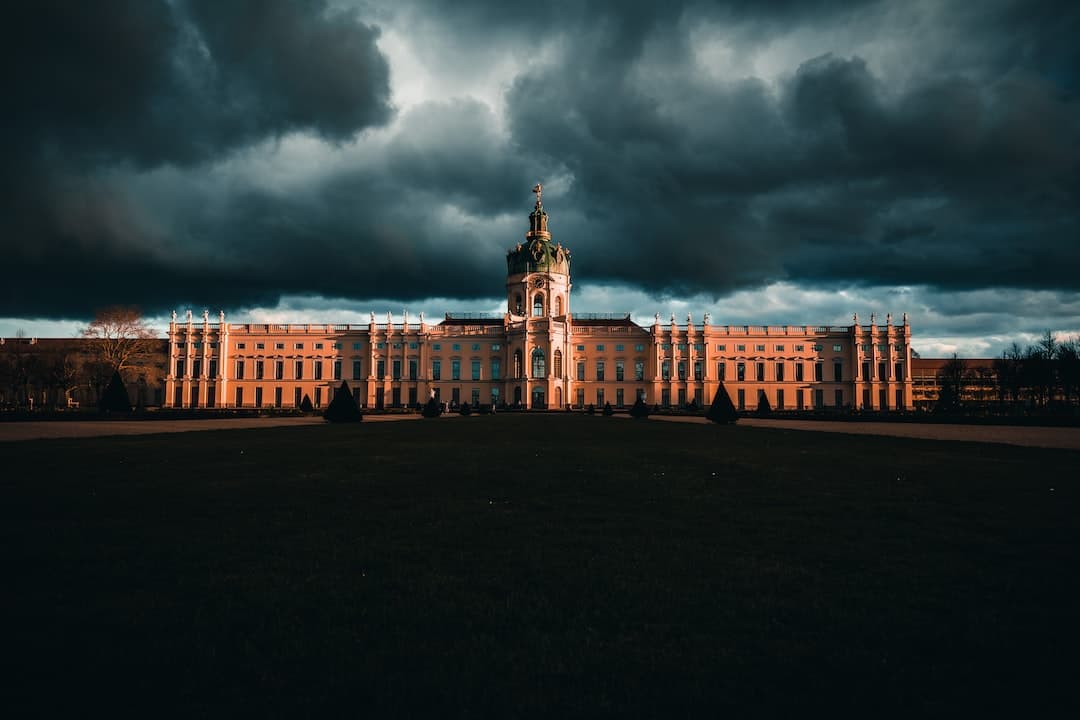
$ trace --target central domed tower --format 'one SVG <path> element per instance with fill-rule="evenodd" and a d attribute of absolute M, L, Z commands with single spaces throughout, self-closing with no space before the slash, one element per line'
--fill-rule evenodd
<path fill-rule="evenodd" d="M 570 312 L 569 300 L 570 290 L 570 252 L 560 244 L 553 245 L 548 227 L 548 216 L 542 206 L 542 186 L 538 184 L 532 189 L 537 197 L 534 209 L 529 216 L 530 227 L 525 236 L 525 242 L 510 250 L 507 255 L 507 310 L 513 317 L 563 317 Z"/>
<path fill-rule="evenodd" d="M 536 196 L 535 206 L 529 217 L 529 227 L 524 243 L 519 243 L 507 253 L 507 323 L 508 341 L 512 354 L 513 402 L 527 402 L 530 408 L 562 407 L 568 395 L 568 377 L 564 370 L 564 358 L 568 358 L 571 322 L 570 307 L 570 251 L 560 244 L 552 244 L 548 224 L 548 216 L 542 205 L 542 186 L 538 184 L 532 189 Z"/>

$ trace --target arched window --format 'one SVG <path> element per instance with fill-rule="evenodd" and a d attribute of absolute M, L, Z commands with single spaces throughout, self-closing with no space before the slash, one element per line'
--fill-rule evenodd
<path fill-rule="evenodd" d="M 513 357 L 513 377 L 521 377 L 522 361 L 522 355 L 520 350 L 515 350 Z"/>
<path fill-rule="evenodd" d="M 519 315 L 523 314 L 523 306 L 521 293 L 514 296 L 514 306 L 512 309 L 512 313 Z"/>
<path fill-rule="evenodd" d="M 562 354 L 560 349 L 556 349 L 553 356 L 553 365 L 554 377 L 562 379 Z"/>
<path fill-rule="evenodd" d="M 563 312 L 562 297 L 557 295 L 554 300 L 554 316 L 560 316 L 564 314 Z"/>
<path fill-rule="evenodd" d="M 544 310 L 543 295 L 538 293 L 534 296 L 533 303 L 533 316 L 538 317 L 543 316 Z"/>
<path fill-rule="evenodd" d="M 540 348 L 536 348 L 532 354 L 532 377 L 535 378 L 541 379 L 546 377 L 546 367 L 545 356 L 543 352 Z"/>

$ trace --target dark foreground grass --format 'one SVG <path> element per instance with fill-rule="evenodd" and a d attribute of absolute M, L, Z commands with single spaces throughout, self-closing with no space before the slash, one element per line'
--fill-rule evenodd
<path fill-rule="evenodd" d="M 502 415 L 426 421 L 9 444 L 2 447 L 0 533 L 5 559 L 4 705 L 10 717 L 110 712 L 184 716 L 217 715 L 427 717 L 788 715 L 812 710 L 870 715 L 1048 713 L 1073 711 L 1080 495 L 1075 452 L 575 416 Z"/>

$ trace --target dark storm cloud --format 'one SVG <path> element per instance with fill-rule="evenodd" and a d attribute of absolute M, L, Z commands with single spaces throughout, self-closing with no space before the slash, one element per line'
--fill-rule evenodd
<path fill-rule="evenodd" d="M 452 4 L 415 2 L 351 11 L 321 3 L 177 1 L 39 4 L 8 12 L 15 39 L 5 50 L 13 129 L 0 139 L 8 161 L 0 174 L 0 240 L 10 269 L 0 292 L 0 314 L 81 315 L 100 304 L 126 302 L 160 311 L 185 302 L 235 308 L 272 304 L 282 293 L 357 298 L 488 297 L 500 291 L 504 250 L 521 239 L 534 181 L 553 182 L 545 196 L 553 233 L 575 252 L 576 279 L 666 293 L 721 295 L 779 280 L 817 287 L 852 284 L 1077 289 L 1080 263 L 1080 115 L 1076 79 L 1078 10 L 1066 3 L 912 4 L 876 2 L 553 2 L 530 5 L 464 0 Z M 482 76 L 503 57 L 516 68 L 495 106 L 466 97 L 416 103 L 396 117 L 389 92 L 391 68 L 375 42 L 390 26 L 435 73 L 430 83 Z M 275 143 L 299 136 L 329 143 L 313 153 L 328 165 L 315 171 L 274 165 Z M 724 65 L 769 51 L 783 63 L 774 76 Z M 726 56 L 701 53 L 701 39 L 722 39 Z M 872 57 L 877 47 L 893 48 L 885 61 Z"/>

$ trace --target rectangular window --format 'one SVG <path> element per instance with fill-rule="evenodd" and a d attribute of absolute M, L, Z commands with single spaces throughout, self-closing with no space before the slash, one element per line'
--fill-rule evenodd
<path fill-rule="evenodd" d="M 321 407 L 322 401 L 322 387 L 316 387 L 315 390 L 314 406 L 317 408 Z"/>
<path fill-rule="evenodd" d="M 471 379 L 474 381 L 479 381 L 481 378 L 481 360 L 471 360 Z"/>
<path fill-rule="evenodd" d="M 776 396 L 776 404 L 775 409 L 780 410 L 784 409 L 784 389 L 777 389 Z"/>
<path fill-rule="evenodd" d="M 461 365 L 460 360 L 452 360 L 452 371 L 451 380 L 460 380 L 461 369 Z"/>
<path fill-rule="evenodd" d="M 362 346 L 362 343 L 356 342 L 355 341 L 352 345 L 352 349 L 355 350 L 360 350 Z"/>
<path fill-rule="evenodd" d="M 785 350 L 785 346 L 781 344 L 776 344 L 778 345 L 774 345 L 774 350 L 778 352 L 784 352 Z"/>
<path fill-rule="evenodd" d="M 759 362 L 755 364 L 756 380 L 760 382 L 765 380 L 765 363 Z"/>
<path fill-rule="evenodd" d="M 243 392 L 244 388 L 238 385 L 235 389 L 235 407 L 243 407 Z"/>
<path fill-rule="evenodd" d="M 796 402 L 796 409 L 800 411 L 804 409 L 804 403 L 803 390 L 798 388 L 795 392 Z"/>
<path fill-rule="evenodd" d="M 282 380 L 284 377 L 284 361 L 278 359 L 275 363 L 275 370 L 274 375 L 276 380 Z"/>
<path fill-rule="evenodd" d="M 775 366 L 775 380 L 779 382 L 784 380 L 784 364 L 779 362 Z"/>
<path fill-rule="evenodd" d="M 459 343 L 455 343 L 453 344 L 452 345 L 452 350 L 455 351 L 460 351 L 461 347 Z"/>
<path fill-rule="evenodd" d="M 261 342 L 257 343 L 256 342 L 255 348 L 258 350 L 264 350 L 265 348 L 265 344 Z"/>
<path fill-rule="evenodd" d="M 472 351 L 476 352 L 480 350 L 480 344 L 478 343 L 473 343 L 471 347 Z"/>
<path fill-rule="evenodd" d="M 671 380 L 671 360 L 663 360 L 662 363 L 662 380 Z"/>
<path fill-rule="evenodd" d="M 645 363 L 641 360 L 637 360 L 634 364 L 634 379 L 637 381 L 643 381 L 645 373 Z"/>
<path fill-rule="evenodd" d="M 473 407 L 479 406 L 480 394 L 480 390 L 477 388 L 473 388 L 471 391 L 471 398 L 470 402 Z"/>
<path fill-rule="evenodd" d="M 870 381 L 873 379 L 871 373 L 871 362 L 863 362 L 861 366 L 862 367 L 863 381 Z"/>
<path fill-rule="evenodd" d="M 441 349 L 441 344 L 439 343 L 433 343 L 432 346 L 432 350 L 435 351 L 440 351 Z"/>
<path fill-rule="evenodd" d="M 745 352 L 745 344 L 737 344 L 736 347 L 736 352 Z"/>
<path fill-rule="evenodd" d="M 391 407 L 401 407 L 401 387 L 393 387 L 391 394 Z"/>
<path fill-rule="evenodd" d="M 209 376 L 212 378 L 218 378 L 218 361 L 215 357 L 209 360 Z"/>
<path fill-rule="evenodd" d="M 599 351 L 603 352 L 605 350 L 605 346 L 603 344 L 599 344 L 596 346 L 596 350 Z"/>
<path fill-rule="evenodd" d="M 823 363 L 814 363 L 814 380 L 818 382 L 823 381 Z"/>
<path fill-rule="evenodd" d="M 294 374 L 294 379 L 299 380 L 303 380 L 303 362 L 304 361 L 300 360 L 295 361 Z"/>
<path fill-rule="evenodd" d="M 601 381 L 605 380 L 605 362 L 602 360 L 598 360 L 596 363 L 596 380 Z"/>
<path fill-rule="evenodd" d="M 834 393 L 834 398 L 835 404 L 838 408 L 844 405 L 843 396 L 843 391 L 838 389 Z"/>
<path fill-rule="evenodd" d="M 491 380 L 497 380 L 501 379 L 501 361 L 497 358 L 493 358 L 491 361 Z"/>
<path fill-rule="evenodd" d="M 342 349 L 342 344 L 339 342 L 335 342 L 333 343 L 332 344 L 332 349 L 338 350 Z"/>
<path fill-rule="evenodd" d="M 887 374 L 888 364 L 884 362 L 880 362 L 878 365 L 878 378 L 880 381 L 884 381 L 888 379 Z"/>
<path fill-rule="evenodd" d="M 399 359 L 392 359 L 392 380 L 396 381 L 401 379 L 402 369 L 402 361 Z"/>
<path fill-rule="evenodd" d="M 804 350 L 805 346 L 801 344 L 796 344 L 794 347 L 794 351 L 797 352 L 804 352 Z"/>
<path fill-rule="evenodd" d="M 664 387 L 661 391 L 661 405 L 666 408 L 670 406 L 671 402 L 670 389 Z"/>
<path fill-rule="evenodd" d="M 418 360 L 415 358 L 408 358 L 408 379 L 412 380 L 416 380 L 418 376 Z"/>
<path fill-rule="evenodd" d="M 615 347 L 615 351 L 618 352 L 623 352 L 624 350 L 624 345 L 620 344 L 616 344 Z"/>
<path fill-rule="evenodd" d="M 577 380 L 581 381 L 585 381 L 585 362 L 581 361 L 577 363 L 576 372 L 577 376 Z"/>
<path fill-rule="evenodd" d="M 686 392 L 685 388 L 679 388 L 677 398 L 678 396 L 678 404 L 680 407 L 686 405 Z"/>
<path fill-rule="evenodd" d="M 745 363 L 739 362 L 736 367 L 736 379 L 739 383 L 745 381 Z"/>
<path fill-rule="evenodd" d="M 798 382 L 802 382 L 804 379 L 803 362 L 797 362 L 794 367 L 795 369 L 795 380 Z"/>
<path fill-rule="evenodd" d="M 243 360 L 236 360 L 236 368 L 235 377 L 238 381 L 244 379 L 244 366 L 245 364 Z"/>
<path fill-rule="evenodd" d="M 378 359 L 376 362 L 376 371 L 377 379 L 381 380 L 385 379 L 386 374 L 385 361 L 384 359 Z"/>
<path fill-rule="evenodd" d="M 624 381 L 624 362 L 620 360 L 615 362 L 615 377 L 616 381 Z"/>
<path fill-rule="evenodd" d="M 302 343 L 295 343 L 294 346 L 294 350 L 303 350 L 304 348 L 304 344 Z"/>
<path fill-rule="evenodd" d="M 441 380 L 441 360 L 436 359 L 432 361 L 432 380 Z"/>
<path fill-rule="evenodd" d="M 759 344 L 755 345 L 755 351 L 758 352 L 764 352 L 765 350 L 765 345 L 763 344 Z"/>
<path fill-rule="evenodd" d="M 500 389 L 496 386 L 492 386 L 490 394 L 492 406 L 498 406 L 500 401 Z"/>
<path fill-rule="evenodd" d="M 258 359 L 255 363 L 255 379 L 260 380 L 264 379 L 264 361 Z"/>
<path fill-rule="evenodd" d="M 278 408 L 282 407 L 282 387 L 275 387 L 274 392 L 274 407 Z"/>
<path fill-rule="evenodd" d="M 497 351 L 501 350 L 501 344 L 495 343 L 494 342 L 491 346 L 491 350 L 493 351 Z"/>
<path fill-rule="evenodd" d="M 334 359 L 333 362 L 333 380 L 342 380 L 342 363 L 340 359 Z"/>
<path fill-rule="evenodd" d="M 319 350 L 323 349 L 325 344 L 321 343 L 315 343 L 314 345 L 314 349 Z"/>
<path fill-rule="evenodd" d="M 684 360 L 679 360 L 677 365 L 678 379 L 681 380 L 686 380 L 687 376 L 687 362 Z"/>
<path fill-rule="evenodd" d="M 176 377 L 184 377 L 186 370 L 186 361 L 179 357 L 176 361 Z M 242 361 L 238 361 L 238 368 L 242 367 Z M 243 379 L 242 374 L 238 374 L 237 379 Z"/>
<path fill-rule="evenodd" d="M 894 379 L 898 381 L 904 381 L 904 368 L 903 363 L 899 362 L 895 363 L 894 370 Z M 897 403 L 898 408 L 901 403 Z"/>
<path fill-rule="evenodd" d="M 293 403 L 294 407 L 299 408 L 302 403 L 302 396 L 301 388 L 297 387 L 294 390 L 294 401 Z"/>
<path fill-rule="evenodd" d="M 718 378 L 721 382 L 726 380 L 726 366 L 725 362 L 719 362 L 717 367 L 718 371 Z"/>
<path fill-rule="evenodd" d="M 582 344 L 580 344 L 576 346 L 577 351 L 583 352 L 585 350 L 585 346 Z"/>
<path fill-rule="evenodd" d="M 824 391 L 821 389 L 814 389 L 814 408 L 824 408 Z"/>
<path fill-rule="evenodd" d="M 624 388 L 616 388 L 616 407 L 620 408 L 624 407 Z"/>
<path fill-rule="evenodd" d="M 585 392 L 583 388 L 578 388 L 576 392 L 576 399 L 578 407 L 584 407 L 585 401 Z"/>
<path fill-rule="evenodd" d="M 635 345 L 635 351 L 638 352 L 643 352 L 645 348 L 646 347 L 642 344 L 637 344 L 639 345 Z"/>
<path fill-rule="evenodd" d="M 842 382 L 842 363 L 836 362 L 834 365 L 834 382 Z"/>
<path fill-rule="evenodd" d="M 833 351 L 836 352 L 842 352 L 843 348 L 844 347 L 840 344 L 834 344 L 833 347 Z"/>
<path fill-rule="evenodd" d="M 321 360 L 315 360 L 313 364 L 314 374 L 314 380 L 321 380 L 323 377 L 323 364 Z"/>
<path fill-rule="evenodd" d="M 703 364 L 700 360 L 694 362 L 694 381 L 701 381 L 703 378 Z"/>
<path fill-rule="evenodd" d="M 286 344 L 282 343 L 275 343 L 275 349 L 278 350 L 284 350 Z"/>
<path fill-rule="evenodd" d="M 745 390 L 741 388 L 737 390 L 737 410 L 745 410 L 746 406 L 745 397 Z"/>
<path fill-rule="evenodd" d="M 719 352 L 726 352 L 726 345 L 724 344 L 717 344 L 715 349 Z"/>
<path fill-rule="evenodd" d="M 237 349 L 240 350 L 246 349 L 246 344 L 244 343 L 237 343 L 236 346 Z"/>
<path fill-rule="evenodd" d="M 460 388 L 456 387 L 451 389 L 451 404 L 457 405 L 460 401 Z"/>
<path fill-rule="evenodd" d="M 362 366 L 360 360 L 352 360 L 352 378 L 355 380 L 360 380 L 362 376 L 361 373 Z"/>

